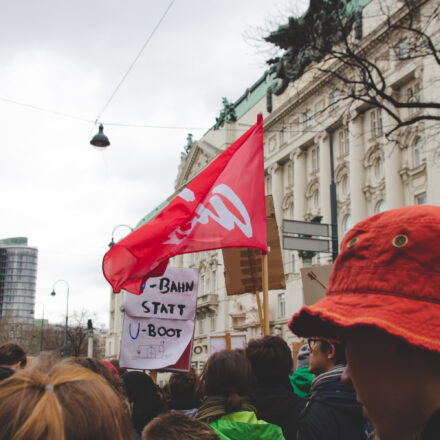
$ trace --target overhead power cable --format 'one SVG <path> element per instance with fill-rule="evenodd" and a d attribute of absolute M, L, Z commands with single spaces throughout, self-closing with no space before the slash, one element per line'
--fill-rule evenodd
<path fill-rule="evenodd" d="M 142 47 L 129 67 L 119 82 L 108 100 L 101 111 L 96 118 L 95 123 L 99 120 L 102 115 L 109 105 L 120 88 L 131 71 L 142 54 L 144 50 L 156 32 L 169 11 L 175 1 L 176 0 L 171 0 L 171 1 L 167 8 L 150 34 L 147 38 Z"/>
<path fill-rule="evenodd" d="M 77 120 L 89 123 L 94 123 L 94 121 L 93 120 L 66 113 L 49 109 L 42 107 L 13 100 L 5 98 L 0 97 L 0 101 L 28 108 L 39 111 L 48 113 L 67 118 L 75 120 Z"/>

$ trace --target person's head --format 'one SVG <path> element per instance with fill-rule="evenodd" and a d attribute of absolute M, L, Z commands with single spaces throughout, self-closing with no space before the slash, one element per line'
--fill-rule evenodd
<path fill-rule="evenodd" d="M 215 353 L 210 356 L 205 365 L 201 377 L 201 392 L 202 396 L 207 397 L 219 395 L 224 395 L 227 399 L 225 411 L 228 413 L 236 411 L 240 408 L 241 401 L 241 397 L 248 397 L 253 395 L 254 387 L 254 380 L 251 365 L 246 357 L 234 350 L 225 350 Z"/>
<path fill-rule="evenodd" d="M 47 372 L 31 368 L 15 374 L 0 384 L 0 422 L 3 440 L 22 439 L 71 440 L 105 440 L 110 439 L 127 440 L 134 440 L 134 433 L 129 419 L 119 399 L 104 379 L 92 372 L 79 366 L 57 365 L 51 370 Z"/>
<path fill-rule="evenodd" d="M 320 337 L 346 341 L 347 366 L 343 381 L 354 385 L 358 397 L 365 407 L 382 440 L 411 438 L 418 435 L 429 418 L 440 406 L 440 261 L 440 206 L 412 206 L 385 212 L 368 218 L 359 223 L 348 232 L 341 243 L 341 252 L 335 263 L 327 290 L 327 296 L 313 306 L 303 308 L 294 316 L 288 326 L 295 333 L 304 337 Z"/>
<path fill-rule="evenodd" d="M 303 344 L 300 348 L 297 354 L 296 370 L 301 369 L 299 368 L 309 367 L 310 359 L 310 352 L 308 344 Z"/>
<path fill-rule="evenodd" d="M 246 355 L 250 362 L 258 385 L 265 386 L 274 386 L 286 383 L 292 371 L 293 363 L 292 354 L 286 342 L 280 336 L 264 336 L 263 338 L 250 340 L 246 350 Z"/>
<path fill-rule="evenodd" d="M 116 369 L 118 373 L 119 376 L 121 376 L 127 372 L 128 371 L 127 368 L 121 367 L 118 359 L 111 359 L 110 362 Z"/>
<path fill-rule="evenodd" d="M 329 371 L 337 365 L 345 365 L 345 348 L 344 344 L 334 342 L 330 342 L 323 339 L 308 339 L 308 348 L 310 353 L 309 364 L 309 372 L 316 376 Z"/>
<path fill-rule="evenodd" d="M 10 342 L 4 344 L 0 346 L 0 366 L 5 366 L 15 370 L 25 367 L 27 363 L 27 359 L 26 354 L 22 347 L 14 343 Z"/>
<path fill-rule="evenodd" d="M 196 390 L 198 387 L 198 377 L 196 372 L 193 368 L 188 372 L 178 372 L 174 373 L 170 376 L 169 383 L 169 388 L 168 388 L 171 398 L 176 399 L 186 399 L 190 400 L 196 398 Z"/>
<path fill-rule="evenodd" d="M 365 406 L 367 415 L 374 423 L 382 440 L 398 438 L 406 439 L 403 434 L 420 434 L 419 430 L 424 424 L 433 411 L 431 408 L 440 409 L 440 381 L 438 380 L 440 368 L 440 355 L 430 351 L 418 348 L 405 342 L 404 340 L 372 327 L 356 327 L 347 334 L 347 367 L 342 378 L 344 384 L 352 384 L 356 391 L 358 401 Z"/>
<path fill-rule="evenodd" d="M 117 368 L 116 368 L 114 364 L 107 360 L 102 360 L 101 362 L 107 367 L 111 370 L 114 375 L 119 376 L 119 372 Z"/>
<path fill-rule="evenodd" d="M 124 381 L 125 387 L 132 409 L 132 421 L 134 426 L 137 431 L 140 431 L 155 417 L 166 410 L 166 405 L 159 395 L 158 390 L 152 379 L 147 374 L 137 371 L 130 371 L 121 376 L 123 381 Z"/>
<path fill-rule="evenodd" d="M 179 412 L 171 412 L 159 416 L 151 421 L 144 429 L 142 433 L 142 440 L 201 440 L 220 440 L 219 436 L 206 424 Z"/>
<path fill-rule="evenodd" d="M 128 402 L 127 395 L 125 389 L 124 383 L 121 378 L 116 375 L 107 365 L 97 359 L 93 358 L 77 357 L 72 357 L 65 360 L 64 362 L 70 364 L 77 364 L 92 371 L 97 374 L 103 377 L 113 389 L 127 408 L 129 407 Z"/>

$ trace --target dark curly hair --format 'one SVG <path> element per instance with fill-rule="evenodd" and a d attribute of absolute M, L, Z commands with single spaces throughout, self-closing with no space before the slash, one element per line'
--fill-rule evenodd
<path fill-rule="evenodd" d="M 20 362 L 20 367 L 24 368 L 26 366 L 27 360 L 26 354 L 22 347 L 14 343 L 10 342 L 4 344 L 0 346 L 0 365 L 10 366 Z"/>
<path fill-rule="evenodd" d="M 292 354 L 286 342 L 280 336 L 264 336 L 263 338 L 250 340 L 246 350 L 246 355 L 250 362 L 258 385 L 265 386 L 275 386 L 286 382 L 293 368 L 293 363 Z"/>

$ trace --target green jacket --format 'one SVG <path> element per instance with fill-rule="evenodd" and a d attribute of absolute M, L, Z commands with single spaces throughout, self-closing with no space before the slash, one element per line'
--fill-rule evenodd
<path fill-rule="evenodd" d="M 225 415 L 209 424 L 214 431 L 218 434 L 221 440 L 285 440 L 280 427 L 257 419 L 254 412 L 246 411 L 240 411 Z"/>
<path fill-rule="evenodd" d="M 313 374 L 309 373 L 309 367 L 305 366 L 296 370 L 290 378 L 290 381 L 293 388 L 294 393 L 298 395 L 299 397 L 304 398 L 308 397 L 310 392 L 311 384 L 314 378 Z"/>

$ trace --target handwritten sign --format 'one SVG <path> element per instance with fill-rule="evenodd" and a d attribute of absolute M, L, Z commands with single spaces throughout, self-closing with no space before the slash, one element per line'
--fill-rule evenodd
<path fill-rule="evenodd" d="M 162 369 L 175 365 L 191 345 L 194 331 L 194 321 L 196 309 L 198 281 L 198 270 L 168 267 L 163 276 L 147 280 L 143 293 L 139 295 L 127 294 L 121 347 L 120 364 L 124 367 L 142 369 Z"/>

